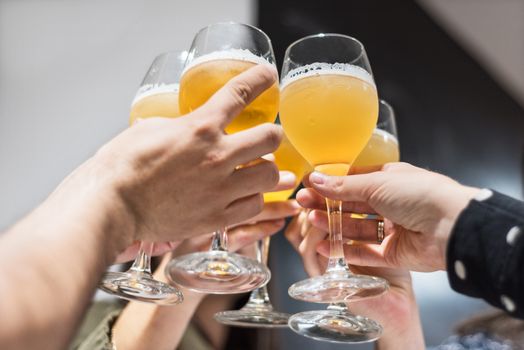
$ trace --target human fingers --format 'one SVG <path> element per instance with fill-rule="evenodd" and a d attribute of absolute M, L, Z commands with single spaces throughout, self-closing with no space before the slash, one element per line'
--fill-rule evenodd
<path fill-rule="evenodd" d="M 249 245 L 255 242 L 278 232 L 285 226 L 285 220 L 281 219 L 277 219 L 275 220 L 269 220 L 249 225 L 249 224 L 238 226 L 230 230 L 228 234 L 228 247 L 230 251 L 236 251 Z"/>
<path fill-rule="evenodd" d="M 296 198 L 300 205 L 305 208 L 312 209 L 322 210 L 326 211 L 326 206 L 325 197 L 322 196 L 313 189 L 311 188 L 302 189 L 297 193 Z M 342 202 L 342 209 L 344 212 L 357 213 L 375 214 L 375 211 L 367 203 L 361 202 L 356 202 Z"/>
<path fill-rule="evenodd" d="M 283 131 L 280 125 L 265 123 L 230 135 L 227 135 L 224 139 L 224 143 L 225 147 L 231 150 L 231 161 L 236 165 L 240 165 L 248 163 L 258 158 L 265 157 L 275 151 L 279 146 L 283 136 Z"/>
<path fill-rule="evenodd" d="M 296 195 L 296 199 L 301 206 L 305 208 L 312 209 L 326 209 L 326 205 L 325 198 L 318 194 L 314 189 L 310 188 L 303 188 L 298 191 Z"/>
<path fill-rule="evenodd" d="M 261 161 L 253 165 L 239 168 L 235 170 L 233 174 L 227 179 L 222 188 L 229 194 L 231 198 L 237 198 L 259 193 L 268 192 L 277 186 L 279 181 L 279 172 L 276 164 L 262 159 Z"/>
<path fill-rule="evenodd" d="M 201 107 L 202 117 L 207 119 L 210 116 L 216 116 L 216 123 L 218 128 L 222 130 L 248 105 L 263 92 L 276 83 L 278 74 L 274 66 L 267 64 L 260 64 L 243 72 L 230 80 L 219 90 Z"/>
<path fill-rule="evenodd" d="M 216 227 L 224 227 L 234 225 L 243 222 L 247 221 L 252 218 L 261 213 L 264 205 L 262 196 L 259 192 L 236 200 L 230 204 L 224 209 L 223 214 L 224 222 Z"/>
<path fill-rule="evenodd" d="M 296 215 L 300 212 L 301 208 L 294 199 L 281 202 L 272 202 L 264 203 L 264 207 L 261 213 L 254 217 L 246 221 L 246 223 L 253 223 L 261 221 L 280 219 Z"/>
<path fill-rule="evenodd" d="M 377 188 L 384 183 L 385 179 L 382 172 L 377 172 L 373 173 L 347 176 L 331 176 L 315 171 L 309 175 L 309 183 L 314 190 L 320 195 L 334 200 L 366 202 Z"/>
<path fill-rule="evenodd" d="M 197 251 L 203 251 L 209 249 L 210 243 L 212 238 L 212 234 L 205 234 L 197 236 L 186 239 L 179 244 L 173 252 L 173 256 L 179 256 Z"/>
<path fill-rule="evenodd" d="M 354 201 L 367 202 L 374 192 L 381 188 L 400 173 L 413 176 L 420 173 L 428 172 L 407 163 L 397 162 L 399 163 L 385 163 L 379 171 L 369 173 L 344 176 L 331 176 L 315 171 L 309 175 L 307 183 L 318 192 L 322 196 L 336 200 L 347 201 Z"/>
<path fill-rule="evenodd" d="M 358 241 L 377 242 L 378 238 L 378 225 L 379 221 L 376 219 L 369 219 L 361 218 L 361 214 L 347 213 L 343 213 L 342 218 L 343 236 L 348 239 Z M 328 214 L 324 211 L 318 210 L 313 210 L 309 215 L 308 219 L 312 225 L 322 230 L 327 231 L 329 230 Z M 387 234 L 387 229 L 383 234 Z"/>
<path fill-rule="evenodd" d="M 391 268 L 398 267 L 393 263 L 387 260 L 385 256 L 385 245 L 361 244 L 347 244 L 343 246 L 345 258 L 349 264 L 360 266 L 379 267 L 387 267 Z M 320 254 L 324 256 L 329 256 L 329 241 L 324 241 L 319 243 L 317 251 Z"/>
<path fill-rule="evenodd" d="M 279 181 L 276 186 L 269 192 L 275 192 L 287 190 L 296 188 L 295 187 L 296 181 L 296 176 L 293 172 L 287 171 L 283 170 L 285 171 L 279 171 Z"/>
<path fill-rule="evenodd" d="M 124 263 L 133 260 L 138 252 L 140 247 L 140 241 L 135 241 L 135 242 L 118 255 L 114 263 Z M 153 245 L 151 255 L 156 256 L 162 255 L 176 248 L 181 242 L 155 242 Z"/>
<path fill-rule="evenodd" d="M 305 271 L 311 276 L 318 276 L 322 274 L 322 268 L 319 264 L 317 249 L 319 243 L 323 241 L 327 237 L 327 232 L 323 230 L 320 230 L 314 227 L 310 227 L 307 232 L 302 241 L 298 246 L 298 250 L 302 258 Z"/>
<path fill-rule="evenodd" d="M 303 223 L 307 220 L 306 219 L 307 214 L 303 209 L 299 214 L 292 219 L 285 230 L 284 235 L 294 249 L 298 252 L 298 248 L 303 239 L 301 232 L 301 228 L 303 227 Z"/>

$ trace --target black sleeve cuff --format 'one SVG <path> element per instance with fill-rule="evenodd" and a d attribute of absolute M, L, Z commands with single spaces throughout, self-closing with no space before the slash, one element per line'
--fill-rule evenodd
<path fill-rule="evenodd" d="M 472 200 L 459 216 L 451 234 L 447 250 L 447 265 L 448 277 L 452 288 L 457 292 L 474 297 L 483 298 L 491 304 L 505 310 L 514 316 L 524 319 L 524 203 L 496 192 L 484 189 L 482 198 Z"/>

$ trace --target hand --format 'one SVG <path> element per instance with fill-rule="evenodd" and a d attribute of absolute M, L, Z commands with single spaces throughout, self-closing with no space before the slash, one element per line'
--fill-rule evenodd
<path fill-rule="evenodd" d="M 432 271 L 445 269 L 447 241 L 457 217 L 479 190 L 475 188 L 463 186 L 447 177 L 403 163 L 391 163 L 386 165 L 378 172 L 340 177 L 332 177 L 315 172 L 311 174 L 307 183 L 313 188 L 300 191 L 297 196 L 298 203 L 307 208 L 316 209 L 310 214 L 311 224 L 322 230 L 327 230 L 327 218 L 323 196 L 344 201 L 343 212 L 370 213 L 377 213 L 385 218 L 385 238 L 381 245 L 361 244 L 344 246 L 349 263 L 357 265 L 384 267 L 400 267 L 418 271 Z M 346 213 L 343 217 L 344 233 L 345 237 L 354 240 L 377 241 L 377 221 L 352 219 Z M 329 246 L 324 242 L 319 251 L 327 256 Z"/>
<path fill-rule="evenodd" d="M 376 298 L 369 299 L 348 303 L 348 307 L 351 312 L 357 315 L 362 315 L 377 321 L 382 325 L 384 332 L 377 342 L 377 349 L 384 350 L 392 350 L 396 349 L 415 350 L 425 349 L 424 338 L 417 304 L 413 289 L 411 276 L 408 270 L 402 269 L 358 267 L 351 266 L 352 272 L 359 274 L 381 277 L 388 280 L 390 288 L 388 292 Z"/>
<path fill-rule="evenodd" d="M 283 202 L 277 202 L 265 203 L 262 212 L 258 215 L 246 222 L 239 224 L 228 229 L 228 250 L 234 252 L 239 250 L 245 252 L 255 242 L 280 231 L 285 225 L 285 218 L 296 215 L 300 211 L 300 207 L 295 200 L 290 200 Z M 204 235 L 183 241 L 174 251 L 174 256 L 190 253 L 196 251 L 204 251 L 208 249 L 211 241 L 211 235 Z"/>
<path fill-rule="evenodd" d="M 135 242 L 118 255 L 114 263 L 116 264 L 128 262 L 134 260 L 139 250 L 141 241 L 135 241 Z M 158 256 L 163 255 L 168 252 L 174 250 L 180 243 L 180 241 L 176 241 L 172 242 L 156 242 L 153 246 L 151 256 Z"/>
<path fill-rule="evenodd" d="M 186 327 L 200 303 L 206 295 L 190 291 L 183 288 L 184 302 L 174 308 L 135 302 L 130 302 L 119 317 L 113 329 L 113 341 L 118 348 L 135 349 L 153 348 L 158 349 L 174 349 L 178 346 Z M 284 225 L 284 218 L 289 216 L 296 215 L 299 210 L 299 205 L 293 200 L 281 203 L 269 203 L 265 205 L 263 211 L 255 218 L 256 224 L 242 224 L 230 229 L 228 236 L 230 250 L 235 251 L 248 248 L 257 240 L 278 232 Z M 167 282 L 164 270 L 167 263 L 172 257 L 196 251 L 209 249 L 211 238 L 208 234 L 185 240 L 173 252 L 165 255 L 160 265 L 154 272 L 155 279 Z M 173 324 L 178 325 L 173 330 Z"/>
<path fill-rule="evenodd" d="M 352 272 L 362 274 L 377 276 L 388 280 L 390 287 L 389 291 L 377 298 L 364 300 L 348 303 L 349 312 L 359 315 L 363 315 L 379 322 L 384 327 L 384 333 L 377 343 L 378 349 L 411 349 L 416 350 L 425 348 L 418 310 L 413 290 L 409 271 L 402 269 L 396 269 L 360 267 L 351 266 Z M 305 209 L 286 229 L 285 236 L 299 253 L 302 258 L 306 272 L 311 276 L 317 276 L 323 273 L 327 266 L 327 258 L 316 251 L 326 243 L 327 231 L 309 225 Z"/>
<path fill-rule="evenodd" d="M 269 204 L 265 204 L 262 212 L 248 221 L 256 224 L 247 225 L 247 223 L 240 223 L 238 229 L 230 230 L 230 233 L 233 233 L 233 248 L 247 239 L 249 241 L 257 237 L 257 233 L 264 232 L 273 225 L 277 225 L 284 224 L 277 219 L 295 215 L 298 213 L 300 207 L 294 199 L 286 202 Z M 133 260 L 137 255 L 140 245 L 140 241 L 136 241 L 118 255 L 114 263 L 123 263 Z M 182 241 L 173 241 L 169 242 L 156 242 L 153 246 L 152 256 L 158 256 L 174 250 L 179 246 Z M 285 174 L 283 175 L 274 190 L 275 191 L 287 190 L 295 186 L 294 180 Z M 198 245 L 207 240 L 207 236 L 200 239 L 196 238 L 188 240 L 193 242 L 192 246 Z M 186 241 L 184 250 L 190 249 Z M 242 234 L 237 239 L 236 235 L 237 231 Z M 228 239 L 231 241 L 231 237 Z"/>
<path fill-rule="evenodd" d="M 222 129 L 256 97 L 276 81 L 277 72 L 265 65 L 259 65 L 232 79 L 204 105 L 190 114 L 175 119 L 151 118 L 144 120 L 125 131 L 103 147 L 95 156 L 93 160 L 105 168 L 109 175 L 109 186 L 121 207 L 125 208 L 134 229 L 130 238 L 152 241 L 173 241 L 204 233 L 245 220 L 258 214 L 262 209 L 262 192 L 271 190 L 278 183 L 279 173 L 274 163 L 266 161 L 256 162 L 249 166 L 239 167 L 276 150 L 283 134 L 279 125 L 265 124 L 230 135 L 225 135 Z"/>

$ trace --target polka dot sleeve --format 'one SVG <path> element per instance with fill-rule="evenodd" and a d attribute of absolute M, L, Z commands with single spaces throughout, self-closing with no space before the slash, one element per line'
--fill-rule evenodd
<path fill-rule="evenodd" d="M 524 318 L 524 203 L 496 192 L 484 189 L 467 207 L 460 215 L 454 227 L 448 244 L 447 255 L 447 263 L 448 277 L 452 288 L 456 291 L 463 294 L 484 299 L 494 306 L 501 308 L 516 317 Z"/>

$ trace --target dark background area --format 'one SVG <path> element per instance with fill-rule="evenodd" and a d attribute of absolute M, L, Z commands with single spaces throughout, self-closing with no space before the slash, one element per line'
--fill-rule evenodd
<path fill-rule="evenodd" d="M 516 197 L 521 197 L 522 179 L 521 169 L 524 134 L 524 111 L 478 63 L 463 49 L 415 2 L 391 0 L 327 0 L 321 1 L 301 0 L 259 0 L 258 24 L 272 39 L 279 68 L 288 44 L 304 36 L 321 32 L 336 32 L 355 37 L 365 45 L 381 98 L 389 101 L 396 111 L 402 160 L 426 168 L 446 174 L 464 183 L 482 187 L 490 187 Z M 287 311 L 296 312 L 306 309 L 323 309 L 323 305 L 314 305 L 293 301 L 284 294 L 290 284 L 305 277 L 299 259 L 280 234 L 274 239 L 271 254 L 274 290 L 280 291 L 273 294 L 276 304 Z M 484 308 L 483 304 L 476 301 L 458 302 L 451 295 L 449 304 L 434 307 L 441 313 L 433 315 L 422 315 L 426 320 L 425 328 L 428 345 L 436 345 L 451 332 L 453 324 L 469 312 Z M 281 338 L 280 348 L 299 346 L 309 349 L 344 348 L 340 346 L 310 341 L 286 331 L 282 331 L 276 335 Z M 371 349 L 370 345 L 350 348 Z"/>
<path fill-rule="evenodd" d="M 370 60 L 380 96 L 391 103 L 396 110 L 402 160 L 440 172 L 472 185 L 497 187 L 498 183 L 511 182 L 500 186 L 500 190 L 516 190 L 510 195 L 519 196 L 522 146 L 524 138 L 524 110 L 486 73 L 482 67 L 457 44 L 414 1 L 382 0 L 326 0 L 322 1 L 264 0 L 259 2 L 258 24 L 272 39 L 279 67 L 287 45 L 304 36 L 321 32 L 336 32 L 352 36 L 364 43 Z"/>

